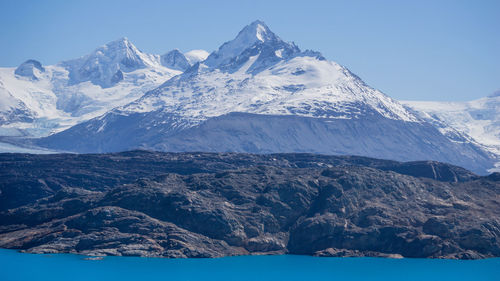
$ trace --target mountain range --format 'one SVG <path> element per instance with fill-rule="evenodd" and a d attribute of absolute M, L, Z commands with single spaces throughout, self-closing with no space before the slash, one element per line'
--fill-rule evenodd
<path fill-rule="evenodd" d="M 91 53 L 80 58 L 62 62 L 56 65 L 44 66 L 38 61 L 30 59 L 16 68 L 0 68 L 0 117 L 1 135 L 8 136 L 26 136 L 35 137 L 46 136 L 103 114 L 115 107 L 126 104 L 140 97 L 147 91 L 155 88 L 168 79 L 181 73 L 193 64 L 207 56 L 204 51 L 195 50 L 184 55 L 178 50 L 173 50 L 161 56 L 157 55 L 146 54 L 138 49 L 126 38 L 122 38 L 100 47 Z"/>
<path fill-rule="evenodd" d="M 472 133 L 478 122 L 461 128 L 449 119 L 434 117 L 425 104 L 420 108 L 417 103 L 403 104 L 372 88 L 345 67 L 328 60 L 319 52 L 301 49 L 293 43 L 284 41 L 261 21 L 255 21 L 242 29 L 234 39 L 223 44 L 215 51 L 209 54 L 200 50 L 184 54 L 176 49 L 162 56 L 143 53 L 124 37 L 99 48 L 89 55 L 52 66 L 45 66 L 34 60 L 28 60 L 16 69 L 6 68 L 0 69 L 0 132 L 4 141 L 14 145 L 46 150 L 84 153 L 93 152 L 114 152 L 139 148 L 164 151 L 248 152 L 253 153 L 304 152 L 324 154 L 350 154 L 403 161 L 422 160 L 435 160 L 452 163 L 483 174 L 492 169 L 498 161 L 499 153 L 479 135 Z M 491 121 L 491 126 L 498 128 L 498 122 Z"/>

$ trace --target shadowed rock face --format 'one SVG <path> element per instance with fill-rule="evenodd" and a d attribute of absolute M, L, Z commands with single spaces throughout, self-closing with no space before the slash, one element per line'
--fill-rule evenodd
<path fill-rule="evenodd" d="M 480 174 L 486 174 L 496 161 L 492 156 L 467 142 L 451 142 L 436 129 L 428 124 L 398 121 L 375 117 L 366 119 L 326 119 L 292 116 L 265 115 L 242 113 L 233 113 L 211 118 L 197 126 L 190 127 L 182 123 L 177 115 L 161 111 L 129 114 L 111 113 L 102 118 L 97 118 L 75 126 L 65 131 L 34 141 L 37 145 L 53 149 L 83 153 L 118 152 L 138 148 L 145 148 L 159 151 L 178 152 L 194 152 L 198 151 L 215 152 L 280 153 L 296 152 L 335 155 L 361 155 L 369 157 L 391 159 L 399 161 L 410 161 L 428 159 L 460 165 Z"/>
<path fill-rule="evenodd" d="M 500 256 L 500 182 L 497 174 L 482 178 L 459 167 L 437 162 L 399 162 L 349 156 L 326 156 L 307 154 L 283 154 L 261 155 L 229 153 L 155 153 L 143 151 L 134 151 L 112 154 L 78 155 L 46 155 L 0 154 L 0 247 L 22 249 L 31 252 L 67 252 L 88 254 L 156 256 L 169 257 L 210 257 L 262 253 L 275 254 L 284 253 L 329 256 L 389 256 L 451 258 L 479 258 Z"/>
<path fill-rule="evenodd" d="M 17 75 L 27 77 L 36 80 L 38 80 L 38 75 L 43 72 L 45 71 L 45 69 L 40 62 L 32 59 L 26 61 L 16 68 L 15 73 Z"/>

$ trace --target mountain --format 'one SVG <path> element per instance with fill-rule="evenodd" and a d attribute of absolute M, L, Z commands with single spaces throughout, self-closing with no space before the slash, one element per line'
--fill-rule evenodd
<path fill-rule="evenodd" d="M 27 77 L 31 79 L 38 80 L 41 73 L 45 72 L 45 69 L 39 61 L 33 60 L 27 60 L 27 61 L 23 63 L 15 70 L 15 74 L 21 76 Z"/>
<path fill-rule="evenodd" d="M 196 50 L 192 50 L 188 52 L 184 53 L 184 55 L 191 65 L 193 65 L 197 63 L 198 62 L 204 61 L 209 55 L 208 51 L 197 49 Z"/>
<path fill-rule="evenodd" d="M 218 50 L 210 54 L 204 62 L 204 64 L 210 67 L 216 67 L 220 69 L 232 72 L 238 71 L 248 73 L 257 73 L 261 70 L 282 60 L 287 59 L 292 57 L 300 52 L 299 48 L 292 43 L 285 42 L 276 35 L 261 21 L 255 21 L 241 30 L 236 38 L 223 44 Z M 241 66 L 245 66 L 243 70 Z"/>
<path fill-rule="evenodd" d="M 305 154 L 283 154 L 261 155 L 229 153 L 167 153 L 132 151 L 113 154 L 70 154 L 50 155 L 0 154 L 0 247 L 23 250 L 34 253 L 75 253 L 89 255 L 151 256 L 176 258 L 260 254 L 293 254 L 327 256 L 362 256 L 473 259 L 500 256 L 500 173 L 480 177 L 464 169 L 447 164 L 432 162 L 416 162 L 408 163 L 349 156 L 328 156 Z"/>
<path fill-rule="evenodd" d="M 470 141 L 478 144 L 500 157 L 500 91 L 498 91 L 487 97 L 476 100 L 465 102 L 443 102 L 407 101 L 403 102 L 408 106 L 415 110 L 419 116 L 438 127 L 442 132 L 453 140 L 457 132 L 471 137 Z M 491 171 L 500 171 L 500 162 L 498 162 Z"/>
<path fill-rule="evenodd" d="M 188 60 L 179 50 L 175 49 L 161 56 L 161 64 L 166 67 L 177 70 L 184 71 L 191 66 L 190 62 Z"/>
<path fill-rule="evenodd" d="M 204 60 L 209 56 L 208 52 L 201 50 L 194 50 L 184 53 L 180 52 L 177 48 L 161 56 L 161 64 L 166 67 L 182 71 L 186 71 L 190 67 L 199 62 Z"/>
<path fill-rule="evenodd" d="M 293 43 L 286 42 L 272 32 L 266 24 L 260 21 L 255 21 L 241 30 L 234 39 L 223 44 L 203 61 L 199 62 L 137 99 L 95 118 L 38 141 L 39 146 L 78 152 L 110 152 L 141 148 L 169 151 L 195 151 L 271 153 L 276 152 L 306 152 L 326 154 L 350 154 L 405 161 L 418 160 L 437 160 L 464 166 L 476 172 L 483 173 L 494 165 L 493 155 L 462 135 L 453 142 L 431 124 L 398 102 L 365 84 L 361 79 L 339 64 L 327 60 L 318 52 L 309 50 L 303 51 Z"/>
<path fill-rule="evenodd" d="M 123 80 L 123 74 L 145 68 L 153 68 L 158 66 L 158 56 L 146 54 L 137 49 L 127 38 L 122 38 L 109 43 L 97 49 L 89 55 L 73 60 L 64 62 L 61 64 L 69 70 L 69 84 L 76 84 L 87 81 L 91 81 L 94 85 L 99 85 L 103 88 L 110 87 Z"/>
<path fill-rule="evenodd" d="M 61 131 L 74 125 L 101 115 L 118 106 L 124 105 L 141 97 L 144 93 L 157 87 L 172 77 L 179 74 L 191 65 L 196 55 L 203 56 L 203 52 L 199 50 L 190 54 L 190 61 L 176 49 L 163 56 L 147 54 L 141 51 L 126 38 L 121 38 L 98 48 L 89 54 L 76 59 L 61 62 L 55 65 L 44 66 L 37 60 L 28 60 L 16 68 L 0 68 L 0 136 L 21 137 L 37 137 L 44 136 Z"/>

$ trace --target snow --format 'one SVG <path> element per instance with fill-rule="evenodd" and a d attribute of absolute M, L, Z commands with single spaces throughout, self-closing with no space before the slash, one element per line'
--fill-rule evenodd
<path fill-rule="evenodd" d="M 450 126 L 458 130 L 466 133 L 472 137 L 478 142 L 488 146 L 496 146 L 500 147 L 500 97 L 488 97 L 467 102 L 418 102 L 408 101 L 402 102 L 420 112 L 427 118 L 438 119 L 444 122 Z"/>
<path fill-rule="evenodd" d="M 104 114 L 115 107 L 124 105 L 133 101 L 142 96 L 146 92 L 155 88 L 172 77 L 182 72 L 164 67 L 159 64 L 159 56 L 151 55 L 142 53 L 125 38 L 104 45 L 91 54 L 78 59 L 64 62 L 56 65 L 45 66 L 43 72 L 37 73 L 37 79 L 16 75 L 14 68 L 0 68 L 0 135 L 9 135 L 13 132 L 35 137 L 46 136 L 53 133 L 61 131 L 74 125 Z M 116 84 L 105 87 L 88 79 L 83 79 L 77 83 L 71 76 L 71 71 L 75 71 L 77 66 L 81 67 L 83 62 L 84 66 L 89 63 L 98 65 L 98 74 L 111 73 L 117 69 L 126 71 L 123 75 L 123 80 Z M 123 67 L 119 62 L 125 58 L 132 58 L 138 59 L 143 66 L 136 69 Z M 12 116 L 12 112 L 17 112 L 16 116 Z"/>
<path fill-rule="evenodd" d="M 263 42 L 265 41 L 265 37 L 267 32 L 267 27 L 265 27 L 261 24 L 259 22 L 256 27 L 256 36 L 259 41 Z"/>
<path fill-rule="evenodd" d="M 258 55 L 249 58 L 245 64 L 237 71 L 233 73 L 224 72 L 220 70 L 206 67 L 194 76 L 181 75 L 172 79 L 156 90 L 148 93 L 138 100 L 119 109 L 124 112 L 149 112 L 159 110 L 166 112 L 174 112 L 181 115 L 195 124 L 212 117 L 223 115 L 232 112 L 242 112 L 259 114 L 282 115 L 293 115 L 322 118 L 340 118 L 344 119 L 361 117 L 364 113 L 360 110 L 360 106 L 364 106 L 387 118 L 406 121 L 418 122 L 419 120 L 400 104 L 382 93 L 367 86 L 343 67 L 336 63 L 305 56 L 298 56 L 290 60 L 284 60 L 269 68 L 254 75 L 247 73 L 248 67 L 258 59 Z M 298 68 L 304 74 L 297 75 Z"/>
<path fill-rule="evenodd" d="M 124 37 L 109 43 L 100 47 L 90 54 L 74 60 L 66 61 L 61 63 L 69 72 L 70 84 L 77 84 L 82 82 L 89 81 L 104 88 L 112 86 L 118 82 L 112 79 L 119 70 L 126 73 L 145 68 L 154 68 L 161 67 L 160 56 L 143 53 L 136 48 L 128 39 Z"/>
<path fill-rule="evenodd" d="M 251 56 L 243 66 L 236 72 L 235 71 L 235 75 L 240 75 L 246 73 L 255 62 L 258 59 L 259 55 L 254 55 L 256 56 Z"/>
<path fill-rule="evenodd" d="M 210 55 L 205 62 L 209 66 L 216 66 L 228 63 L 231 59 L 237 56 L 243 52 L 243 51 L 252 46 L 258 41 L 262 42 L 271 41 L 281 41 L 281 39 L 269 30 L 269 28 L 263 22 L 259 21 L 255 21 L 241 30 L 236 38 L 223 44 L 218 50 Z"/>
<path fill-rule="evenodd" d="M 209 55 L 209 54 L 207 51 L 199 49 L 195 49 L 188 52 L 184 53 L 184 55 L 190 64 L 193 65 L 198 62 L 204 61 Z"/>
<path fill-rule="evenodd" d="M 236 112 L 276 115 L 294 115 L 321 118 L 337 118 L 342 119 L 361 118 L 369 114 L 377 114 L 390 119 L 414 122 L 421 121 L 399 103 L 380 92 L 371 88 L 345 68 L 333 62 L 326 61 L 319 53 L 310 51 L 302 52 L 293 44 L 282 41 L 262 21 L 256 21 L 246 27 L 231 41 L 225 43 L 194 69 L 175 77 L 153 91 L 149 92 L 139 99 L 114 111 L 122 114 L 143 113 L 155 111 L 170 112 L 183 117 L 185 122 L 193 126 L 209 118 Z"/>
<path fill-rule="evenodd" d="M 42 72 L 46 70 L 42 67 L 41 63 L 35 60 L 27 60 L 27 61 L 23 63 L 15 70 L 15 74 L 21 76 L 27 77 L 31 79 L 38 79 Z"/>
<path fill-rule="evenodd" d="M 426 101 L 404 101 L 403 103 L 415 110 L 421 115 L 421 117 L 432 122 L 439 122 L 442 132 L 453 130 L 465 133 L 472 138 L 474 142 L 482 145 L 486 149 L 500 157 L 500 95 L 493 94 L 487 97 L 476 100 L 465 102 L 448 102 Z M 490 171 L 500 171 L 500 162 L 497 168 Z"/>

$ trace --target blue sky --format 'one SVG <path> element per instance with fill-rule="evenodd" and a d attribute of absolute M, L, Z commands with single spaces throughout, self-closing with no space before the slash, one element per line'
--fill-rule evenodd
<path fill-rule="evenodd" d="M 185 52 L 194 49 L 214 50 L 222 43 L 231 39 L 246 25 L 256 19 L 264 20 L 270 28 L 284 40 L 293 41 L 302 49 L 313 49 L 321 52 L 329 59 L 346 66 L 373 87 L 381 90 L 392 97 L 403 100 L 469 100 L 489 95 L 500 88 L 500 1 L 463 1 L 459 0 L 409 1 L 355 1 L 292 1 L 259 1 L 194 1 L 190 0 L 166 1 L 96 0 L 75 1 L 50 1 L 0 0 L 0 66 L 15 66 L 30 58 L 38 59 L 45 65 L 84 55 L 101 45 L 126 35 L 139 49 L 147 52 L 161 54 L 176 47 Z"/>

